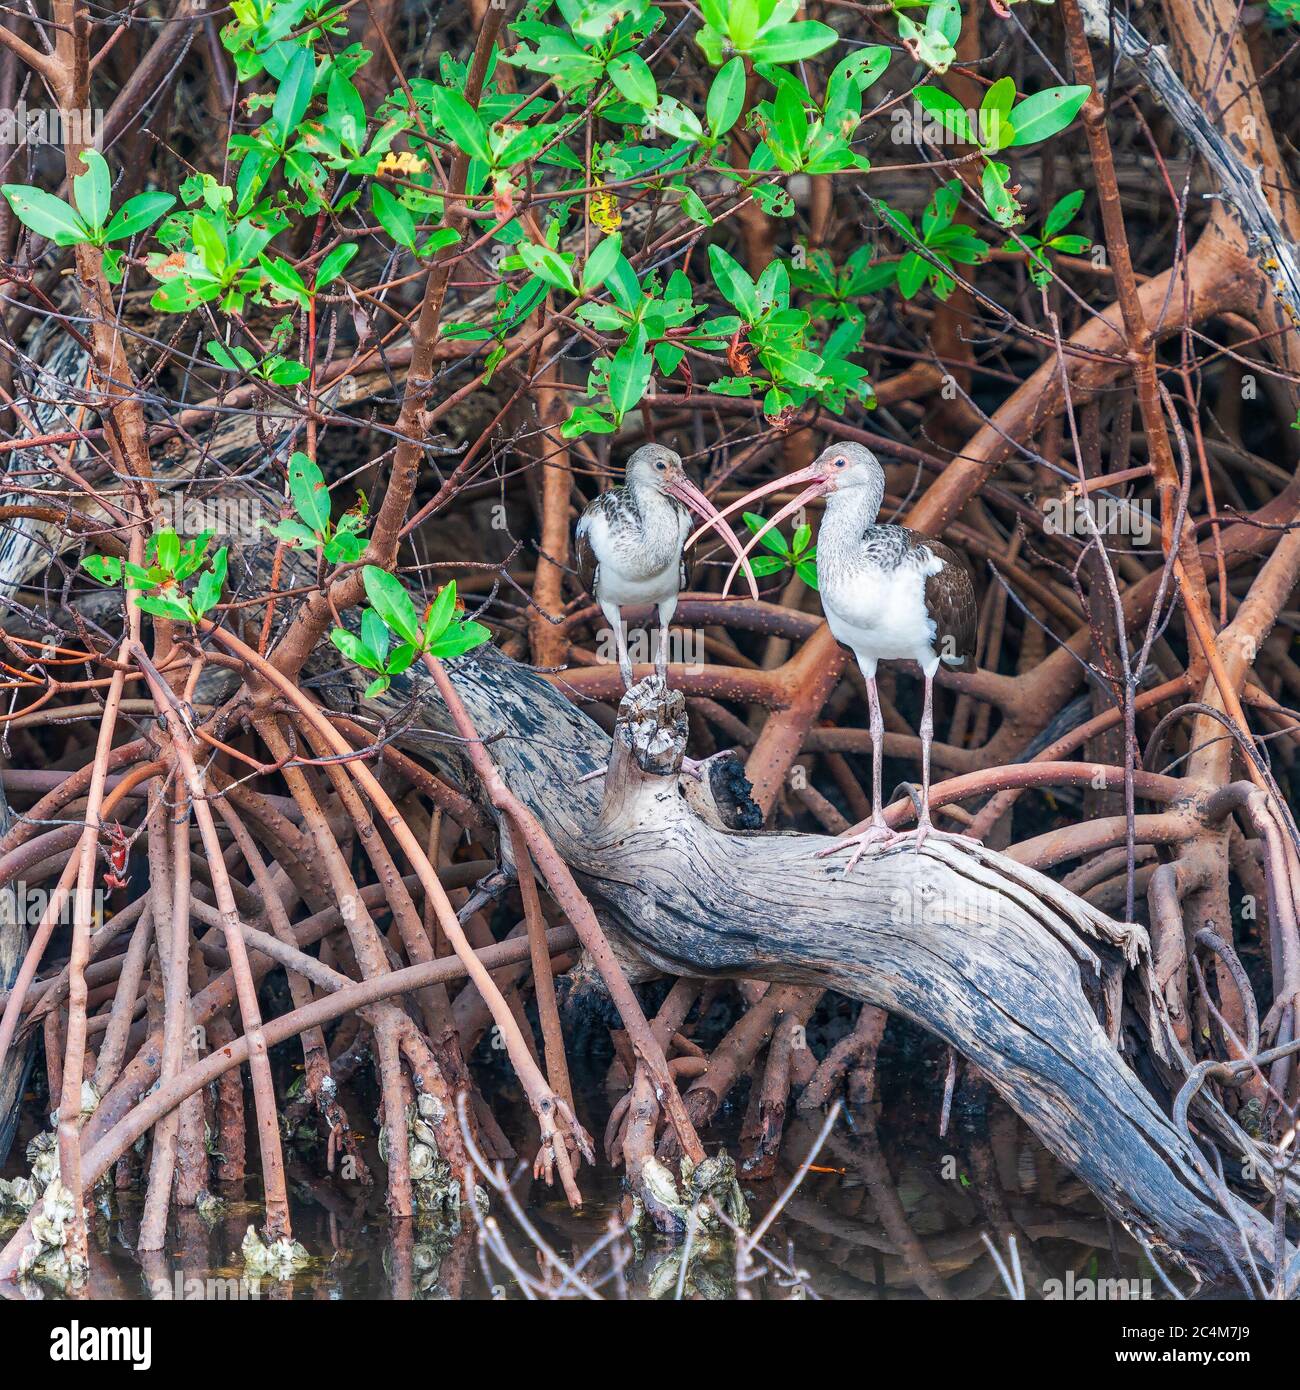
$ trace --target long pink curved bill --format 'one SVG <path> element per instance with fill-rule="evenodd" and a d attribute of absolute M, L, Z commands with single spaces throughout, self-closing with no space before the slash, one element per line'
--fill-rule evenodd
<path fill-rule="evenodd" d="M 715 510 L 706 522 L 688 537 L 684 547 L 689 547 L 714 525 L 736 511 L 749 505 L 757 499 L 774 492 L 788 489 L 798 484 L 809 483 L 820 476 L 815 464 L 770 482 L 759 486 L 719 511 Z"/>
<path fill-rule="evenodd" d="M 729 524 L 718 511 L 710 499 L 687 478 L 681 477 L 668 486 L 667 491 L 705 519 L 705 524 L 693 534 L 697 536 L 710 526 L 716 526 L 720 534 L 737 559 L 729 577 L 728 584 L 734 578 L 736 571 L 745 560 L 745 553 L 742 549 L 741 543 Z M 751 567 L 745 563 L 745 573 L 753 599 L 759 599 L 759 593 Z"/>
<path fill-rule="evenodd" d="M 737 559 L 729 573 L 721 595 L 726 596 L 740 566 L 746 564 L 748 555 L 760 542 L 765 534 L 778 525 L 786 518 L 794 514 L 825 492 L 825 480 L 818 476 L 815 482 L 801 492 L 763 524 L 746 545 L 744 551 Z M 788 477 L 782 482 L 789 483 Z"/>

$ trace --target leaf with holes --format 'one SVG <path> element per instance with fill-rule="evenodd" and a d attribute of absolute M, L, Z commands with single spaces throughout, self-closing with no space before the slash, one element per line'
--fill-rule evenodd
<path fill-rule="evenodd" d="M 1009 143 L 1012 147 L 1021 147 L 1039 142 L 1069 126 L 1079 112 L 1091 91 L 1087 85 L 1053 87 L 1027 98 L 1013 109 L 1011 116 L 1014 133 Z"/>
<path fill-rule="evenodd" d="M 102 228 L 108 218 L 111 196 L 111 177 L 107 162 L 97 150 L 91 148 L 83 151 L 79 157 L 87 172 L 75 176 L 72 181 L 74 201 L 78 211 L 88 227 L 97 231 Z"/>
<path fill-rule="evenodd" d="M 308 455 L 296 451 L 291 457 L 288 472 L 290 492 L 299 518 L 317 534 L 323 536 L 328 530 L 331 512 L 330 495 L 320 468 Z"/>
<path fill-rule="evenodd" d="M 109 242 L 125 240 L 143 231 L 170 210 L 177 200 L 173 195 L 159 190 L 139 194 L 127 201 L 113 216 L 104 230 L 104 240 Z"/>
<path fill-rule="evenodd" d="M 11 184 L 0 186 L 0 191 L 9 203 L 16 217 L 28 229 L 60 246 L 69 246 L 89 242 L 92 235 L 80 216 L 68 203 L 38 188 Z"/>

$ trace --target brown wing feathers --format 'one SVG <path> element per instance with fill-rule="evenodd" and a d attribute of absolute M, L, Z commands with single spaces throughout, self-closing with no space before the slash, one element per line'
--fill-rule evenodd
<path fill-rule="evenodd" d="M 580 582 L 585 592 L 594 598 L 598 564 L 597 558 L 586 531 L 579 531 L 575 538 L 574 556 Z"/>
<path fill-rule="evenodd" d="M 946 545 L 924 536 L 917 536 L 918 543 L 925 545 L 943 564 L 943 568 L 926 580 L 926 602 L 936 626 L 936 649 L 945 664 L 973 669 L 977 636 L 978 612 L 971 576 L 963 560 Z"/>

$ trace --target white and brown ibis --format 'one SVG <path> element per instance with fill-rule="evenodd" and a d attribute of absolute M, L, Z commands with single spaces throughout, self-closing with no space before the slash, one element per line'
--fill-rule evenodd
<path fill-rule="evenodd" d="M 933 735 L 933 677 L 940 666 L 973 666 L 978 615 L 971 576 L 961 559 L 945 545 L 903 526 L 876 523 L 886 487 L 883 469 L 871 450 L 857 443 L 841 443 L 825 450 L 811 466 L 756 489 L 718 514 L 722 516 L 774 491 L 806 483 L 805 489 L 778 511 L 748 543 L 751 549 L 765 532 L 821 495 L 827 500 L 817 542 L 817 573 L 822 604 L 832 635 L 853 651 L 868 686 L 873 762 L 872 822 L 860 833 L 845 838 L 823 854 L 853 846 L 850 870 L 868 846 L 888 846 L 910 837 L 891 830 L 884 820 L 881 783 L 884 729 L 875 677 L 880 660 L 913 660 L 920 666 L 925 682 L 920 736 L 922 749 L 922 796 L 917 828 L 912 833 L 917 849 L 929 835 L 956 840 L 932 827 L 929 810 L 930 752 Z"/>
<path fill-rule="evenodd" d="M 681 457 L 672 449 L 654 443 L 639 447 L 628 460 L 625 483 L 598 496 L 585 510 L 576 527 L 576 559 L 581 582 L 596 600 L 615 633 L 620 669 L 625 686 L 631 687 L 633 676 L 622 618 L 623 607 L 653 605 L 658 609 L 659 633 L 656 670 L 661 679 L 666 678 L 669 626 L 688 576 L 682 548 L 691 527 L 691 510 L 716 526 L 738 560 L 743 554 L 740 541 L 709 499 L 688 478 Z M 757 598 L 757 588 L 746 564 L 751 591 Z"/>

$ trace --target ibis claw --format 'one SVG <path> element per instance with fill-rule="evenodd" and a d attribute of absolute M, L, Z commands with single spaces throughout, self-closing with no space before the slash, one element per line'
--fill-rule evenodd
<path fill-rule="evenodd" d="M 904 840 L 911 840 L 914 852 L 919 853 L 924 843 L 930 839 L 967 847 L 983 843 L 971 836 L 937 829 L 927 816 L 923 817 L 917 827 L 904 833 L 900 838 Z"/>
<path fill-rule="evenodd" d="M 852 871 L 869 848 L 887 849 L 907 838 L 903 833 L 893 830 L 881 820 L 872 822 L 868 827 L 859 833 L 841 838 L 831 845 L 816 852 L 815 857 L 822 858 L 832 855 L 843 849 L 852 849 L 852 854 L 844 870 L 846 876 Z"/>

